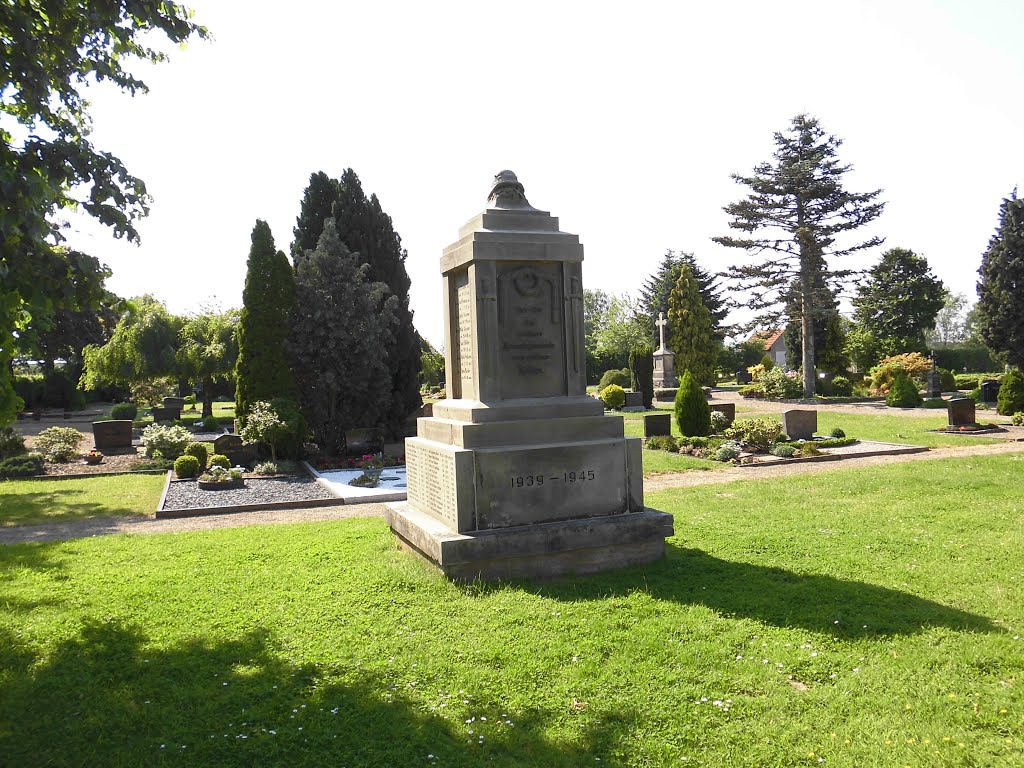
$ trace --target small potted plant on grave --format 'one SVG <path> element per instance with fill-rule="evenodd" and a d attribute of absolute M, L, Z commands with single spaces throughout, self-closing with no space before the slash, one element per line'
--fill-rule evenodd
<path fill-rule="evenodd" d="M 96 465 L 102 462 L 104 458 L 104 454 L 98 451 L 94 448 L 83 455 L 83 459 L 86 464 L 92 465 Z"/>
<path fill-rule="evenodd" d="M 362 474 L 350 481 L 350 485 L 365 487 L 376 487 L 379 482 L 381 474 L 385 466 L 385 461 L 383 455 L 379 453 L 377 454 L 366 454 L 357 462 L 356 466 L 362 470 Z"/>
<path fill-rule="evenodd" d="M 198 478 L 198 488 L 205 490 L 216 490 L 238 488 L 245 487 L 242 467 L 226 468 L 218 465 L 210 466 L 209 471 Z"/>

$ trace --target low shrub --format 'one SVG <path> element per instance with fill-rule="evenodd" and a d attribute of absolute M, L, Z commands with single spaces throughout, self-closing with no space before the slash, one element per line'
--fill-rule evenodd
<path fill-rule="evenodd" d="M 271 461 L 257 463 L 253 470 L 255 474 L 262 475 L 274 475 L 278 474 L 279 470 L 278 464 Z"/>
<path fill-rule="evenodd" d="M 138 408 L 135 403 L 127 402 L 115 404 L 111 410 L 111 419 L 116 420 L 134 420 L 138 413 Z"/>
<path fill-rule="evenodd" d="M 765 419 L 742 419 L 735 421 L 732 427 L 725 431 L 725 436 L 731 440 L 735 440 L 744 444 L 752 451 L 766 451 L 777 439 L 782 433 L 782 427 L 780 423 Z"/>
<path fill-rule="evenodd" d="M 222 428 L 219 420 L 212 415 L 203 419 L 203 429 L 206 431 L 218 431 Z"/>
<path fill-rule="evenodd" d="M 679 443 L 673 436 L 665 435 L 648 437 L 645 443 L 646 449 L 655 450 L 669 451 L 673 452 L 678 451 Z"/>
<path fill-rule="evenodd" d="M 947 392 L 955 391 L 957 389 L 956 378 L 952 372 L 948 370 L 939 368 L 938 370 L 940 378 L 940 387 L 942 391 Z"/>
<path fill-rule="evenodd" d="M 174 471 L 176 476 L 183 479 L 197 477 L 200 472 L 200 460 L 194 455 L 190 455 L 186 454 L 178 457 L 174 462 Z"/>
<path fill-rule="evenodd" d="M 212 454 L 208 460 L 208 469 L 212 469 L 214 467 L 220 467 L 224 469 L 231 469 L 231 463 L 227 456 L 220 454 Z"/>
<path fill-rule="evenodd" d="M 900 371 L 893 380 L 886 397 L 886 406 L 891 407 L 916 407 L 922 405 L 922 399 L 919 393 L 918 388 L 907 373 Z"/>
<path fill-rule="evenodd" d="M 35 440 L 35 449 L 40 452 L 47 461 L 54 462 L 66 462 L 78 456 L 78 445 L 84 438 L 84 434 L 73 428 L 55 426 L 42 430 Z"/>
<path fill-rule="evenodd" d="M 200 471 L 204 471 L 206 467 L 209 452 L 207 444 L 199 442 L 189 442 L 184 449 L 184 455 L 192 456 L 196 458 L 199 463 Z"/>
<path fill-rule="evenodd" d="M 613 369 L 606 371 L 602 376 L 597 390 L 602 393 L 609 385 L 616 385 L 622 388 L 627 388 L 631 386 L 631 371 L 627 368 L 622 369 Z"/>
<path fill-rule="evenodd" d="M 759 364 L 746 369 L 751 376 L 753 382 L 759 382 L 768 369 L 763 364 Z"/>
<path fill-rule="evenodd" d="M 814 442 L 806 442 L 801 445 L 798 452 L 802 456 L 815 456 L 820 455 L 821 452 L 819 448 L 819 444 Z"/>
<path fill-rule="evenodd" d="M 838 427 L 831 429 L 829 434 L 833 438 L 843 438 L 847 436 L 844 430 Z"/>
<path fill-rule="evenodd" d="M 1002 415 L 1009 415 L 1024 410 L 1024 374 L 1017 370 L 1011 370 L 1002 379 L 997 401 L 997 412 Z"/>
<path fill-rule="evenodd" d="M 1024 426 L 1024 412 L 1018 411 L 1011 416 L 1011 424 L 1015 426 Z"/>
<path fill-rule="evenodd" d="M 977 374 L 954 374 L 954 381 L 956 390 L 963 390 L 968 391 L 973 389 L 979 387 L 982 379 L 997 379 L 998 377 L 989 375 L 987 376 L 980 376 Z"/>
<path fill-rule="evenodd" d="M 623 407 L 625 400 L 625 394 L 624 389 L 619 385 L 615 384 L 611 384 L 601 389 L 599 397 L 607 408 L 612 409 L 617 409 Z"/>
<path fill-rule="evenodd" d="M 832 392 L 833 396 L 842 397 L 848 397 L 853 395 L 853 384 L 847 377 L 840 375 L 833 377 L 831 382 Z"/>
<path fill-rule="evenodd" d="M 27 451 L 24 441 L 24 437 L 11 427 L 7 426 L 0 429 L 0 460 L 23 454 Z"/>
<path fill-rule="evenodd" d="M 38 453 L 25 453 L 0 460 L 0 479 L 6 479 L 33 476 L 44 472 L 44 461 L 42 455 Z"/>
<path fill-rule="evenodd" d="M 841 437 L 833 437 L 815 441 L 815 445 L 820 448 L 835 448 L 853 444 L 857 442 L 856 438 L 843 436 Z"/>
<path fill-rule="evenodd" d="M 912 378 L 922 379 L 931 368 L 931 361 L 919 353 L 915 352 L 892 356 L 883 359 L 869 371 L 872 378 L 872 388 L 884 394 L 889 392 L 896 379 L 901 372 Z"/>
<path fill-rule="evenodd" d="M 725 462 L 731 461 L 739 458 L 741 451 L 741 447 L 737 444 L 733 442 L 728 442 L 721 445 L 715 452 L 712 458 L 716 461 Z"/>
<path fill-rule="evenodd" d="M 947 407 L 947 403 L 943 398 L 939 397 L 937 398 L 927 398 L 923 400 L 920 407 L 934 409 L 941 409 Z"/>
<path fill-rule="evenodd" d="M 679 438 L 678 442 L 681 447 L 683 445 L 695 448 L 704 448 L 709 446 L 710 442 L 709 437 L 697 436 L 691 436 L 689 437 Z"/>
<path fill-rule="evenodd" d="M 178 425 L 165 426 L 156 424 L 152 424 L 143 431 L 141 441 L 146 450 L 146 455 L 153 458 L 158 450 L 162 458 L 169 459 L 174 459 L 182 455 L 187 445 L 192 442 L 192 434 L 185 428 Z"/>
<path fill-rule="evenodd" d="M 729 427 L 730 422 L 729 418 L 726 414 L 719 411 L 712 411 L 710 417 L 711 434 L 720 434 Z"/>
<path fill-rule="evenodd" d="M 790 444 L 780 443 L 772 446 L 768 451 L 771 455 L 784 458 L 788 458 L 793 457 L 796 452 L 796 448 Z"/>
<path fill-rule="evenodd" d="M 980 404 L 982 401 L 982 394 L 980 386 L 978 386 L 971 391 L 968 396 L 972 398 L 975 402 Z"/>
<path fill-rule="evenodd" d="M 760 383 L 753 383 L 739 388 L 738 393 L 741 397 L 762 399 L 766 396 L 764 390 Z"/>
<path fill-rule="evenodd" d="M 765 393 L 765 397 L 769 399 L 791 399 L 800 398 L 803 394 L 803 386 L 795 377 L 791 378 L 780 368 L 772 368 L 763 375 L 760 382 Z"/>

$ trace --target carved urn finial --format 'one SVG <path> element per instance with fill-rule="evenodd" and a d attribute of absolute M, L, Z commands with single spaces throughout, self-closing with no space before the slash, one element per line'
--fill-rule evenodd
<path fill-rule="evenodd" d="M 518 180 L 515 173 L 510 170 L 501 170 L 494 178 L 487 202 L 497 208 L 510 208 L 533 209 L 525 196 L 524 186 Z"/>

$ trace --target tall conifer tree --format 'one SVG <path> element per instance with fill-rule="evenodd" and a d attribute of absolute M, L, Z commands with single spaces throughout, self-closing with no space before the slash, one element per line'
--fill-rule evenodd
<path fill-rule="evenodd" d="M 999 226 L 982 258 L 977 286 L 979 300 L 977 304 L 978 330 L 986 346 L 1010 364 L 1019 368 L 1024 367 L 1024 200 L 1018 198 L 1015 188 L 1012 195 L 1001 203 Z"/>
<path fill-rule="evenodd" d="M 733 266 L 725 273 L 741 291 L 749 291 L 749 307 L 758 313 L 755 322 L 763 327 L 777 327 L 785 306 L 787 289 L 797 280 L 799 294 L 805 395 L 812 396 L 815 390 L 813 329 L 815 288 L 821 281 L 833 286 L 851 278 L 851 270 L 828 270 L 826 256 L 841 256 L 878 245 L 883 241 L 878 236 L 841 248 L 835 239 L 879 217 L 885 204 L 876 201 L 882 190 L 858 194 L 845 191 L 842 177 L 851 167 L 840 164 L 836 154 L 842 141 L 824 133 L 816 119 L 802 113 L 792 120 L 789 133 L 775 133 L 774 163 L 759 163 L 749 177 L 733 173 L 732 178 L 751 189 L 747 198 L 723 208 L 732 218 L 728 226 L 747 234 L 741 237 L 725 236 L 712 238 L 721 245 L 743 249 L 758 260 L 753 264 Z"/>
<path fill-rule="evenodd" d="M 658 335 L 655 324 L 660 313 L 668 314 L 669 306 L 669 297 L 679 278 L 680 271 L 684 265 L 689 266 L 697 283 L 699 293 L 711 316 L 713 327 L 720 341 L 724 336 L 722 326 L 728 311 L 715 275 L 704 270 L 698 265 L 693 254 L 667 250 L 657 271 L 648 278 L 640 290 L 640 302 L 654 332 L 653 343 L 658 344 Z"/>
<path fill-rule="evenodd" d="M 714 369 L 718 354 L 718 344 L 715 339 L 710 312 L 702 301 L 698 288 L 697 281 L 689 265 L 683 265 L 678 280 L 670 295 L 668 316 L 670 333 L 669 346 L 674 351 L 677 370 L 689 371 L 700 385 L 714 385 Z"/>
<path fill-rule="evenodd" d="M 296 397 L 296 387 L 284 350 L 284 343 L 289 333 L 289 318 L 295 306 L 295 287 L 293 271 L 284 252 L 276 250 L 269 224 L 257 219 L 251 237 L 252 243 L 248 260 L 242 310 L 238 328 L 238 360 L 236 370 L 236 415 L 243 420 L 254 402 L 282 397 L 291 398 Z"/>

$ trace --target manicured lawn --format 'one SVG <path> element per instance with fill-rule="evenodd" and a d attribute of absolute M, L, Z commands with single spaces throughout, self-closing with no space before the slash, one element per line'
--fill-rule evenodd
<path fill-rule="evenodd" d="M 165 479 L 164 474 L 154 475 L 115 475 L 76 479 L 0 480 L 0 526 L 25 525 L 104 516 L 133 515 L 153 515 L 160 498 Z"/>
<path fill-rule="evenodd" d="M 397 547 L 384 522 L 372 519 L 0 547 L 0 754 L 5 765 L 386 766 L 817 766 L 1024 766 L 1024 640 L 1024 456 L 1004 456 L 907 464 L 662 492 L 647 503 L 675 514 L 676 533 L 664 561 L 642 568 L 542 585 L 456 586 Z"/>

